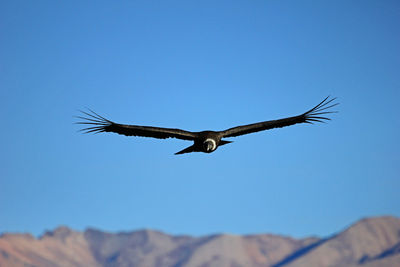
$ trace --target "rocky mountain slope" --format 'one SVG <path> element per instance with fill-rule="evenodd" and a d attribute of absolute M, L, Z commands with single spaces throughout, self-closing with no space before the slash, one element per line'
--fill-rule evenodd
<path fill-rule="evenodd" d="M 182 236 L 173 236 L 155 231 L 145 230 L 126 233 L 106 233 L 98 230 L 90 229 L 83 232 L 77 232 L 65 227 L 60 227 L 51 232 L 46 233 L 38 239 L 28 234 L 3 234 L 0 238 L 0 267 L 57 267 L 80 266 L 91 267 L 104 266 L 108 267 L 129 266 L 150 267 L 154 266 L 179 267 L 230 267 L 249 266 L 290 267 L 331 266 L 354 267 L 379 267 L 400 266 L 400 218 L 390 217 L 383 217 L 364 219 L 356 223 L 347 229 L 333 236 L 322 239 L 317 238 L 295 239 L 276 235 L 264 234 L 242 236 L 223 234 L 200 237 Z"/>

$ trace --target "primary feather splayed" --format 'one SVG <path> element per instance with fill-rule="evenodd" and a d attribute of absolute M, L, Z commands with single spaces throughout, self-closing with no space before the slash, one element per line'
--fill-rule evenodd
<path fill-rule="evenodd" d="M 194 144 L 174 154 L 181 154 L 193 152 L 201 152 L 210 153 L 216 150 L 220 146 L 233 142 L 221 139 L 224 138 L 235 137 L 247 134 L 271 129 L 284 127 L 300 123 L 307 123 L 311 124 L 315 122 L 323 122 L 330 119 L 325 115 L 338 112 L 329 110 L 339 104 L 333 102 L 337 99 L 328 96 L 316 106 L 308 111 L 300 115 L 276 120 L 265 121 L 231 128 L 221 131 L 209 131 L 193 132 L 172 128 L 166 128 L 147 126 L 129 125 L 116 123 L 105 118 L 90 110 L 90 112 L 80 111 L 87 117 L 81 116 L 77 116 L 77 118 L 84 120 L 76 123 L 88 126 L 80 130 L 86 133 L 91 133 L 112 132 L 128 136 L 134 136 L 158 138 L 158 139 L 175 138 L 194 142 Z"/>

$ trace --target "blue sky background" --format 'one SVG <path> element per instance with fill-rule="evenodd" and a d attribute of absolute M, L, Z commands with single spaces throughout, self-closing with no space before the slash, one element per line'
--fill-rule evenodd
<path fill-rule="evenodd" d="M 1 120 L 0 145 L 0 232 L 30 232 L 36 235 L 62 224 L 78 230 L 93 227 L 108 231 L 128 231 L 143 228 L 159 229 L 168 233 L 200 235 L 222 232 L 238 234 L 273 233 L 301 237 L 315 234 L 325 236 L 337 232 L 362 217 L 385 215 L 400 216 L 400 107 L 400 1 L 63 1 L 0 1 L 0 108 Z M 131 138 L 114 134 L 82 135 L 74 123 L 78 110 L 88 107 L 116 122 L 177 128 L 195 131 L 206 130 L 222 130 L 233 126 L 300 114 L 317 104 L 327 95 L 338 96 L 338 112 L 328 124 L 294 126 L 230 139 L 235 143 L 221 147 L 212 154 L 195 153 L 178 156 L 172 154 L 190 145 L 188 141 Z"/>

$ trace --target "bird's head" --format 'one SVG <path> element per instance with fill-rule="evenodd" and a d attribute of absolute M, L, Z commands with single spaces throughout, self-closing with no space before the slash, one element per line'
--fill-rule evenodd
<path fill-rule="evenodd" d="M 208 153 L 212 152 L 216 149 L 217 145 L 216 147 L 216 141 L 212 139 L 207 139 L 203 142 L 203 146 L 204 152 Z"/>

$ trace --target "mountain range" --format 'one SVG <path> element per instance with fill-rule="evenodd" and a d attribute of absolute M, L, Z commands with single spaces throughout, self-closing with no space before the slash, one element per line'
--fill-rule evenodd
<path fill-rule="evenodd" d="M 318 238 L 314 237 L 299 239 L 284 236 L 269 234 L 243 235 L 219 234 L 197 237 L 183 235 L 175 236 L 152 230 L 143 230 L 130 232 L 110 233 L 94 229 L 88 229 L 83 232 L 75 231 L 67 227 L 59 227 L 52 231 L 48 231 L 39 238 L 35 238 L 31 234 L 5 233 L 0 236 L 0 267 L 119 267 L 247 267 L 323 267 L 327 266 L 344 267 L 400 267 L 400 218 L 385 216 L 362 219 L 341 232 L 325 238 Z"/>

